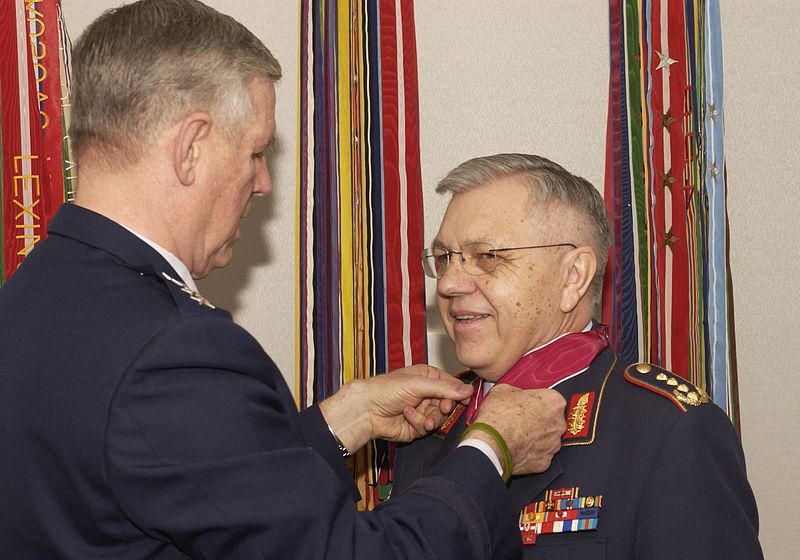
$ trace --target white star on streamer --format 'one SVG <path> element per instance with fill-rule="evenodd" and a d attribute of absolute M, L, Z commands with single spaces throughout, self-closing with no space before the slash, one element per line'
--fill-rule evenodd
<path fill-rule="evenodd" d="M 668 54 L 657 51 L 656 52 L 660 60 L 660 61 L 656 69 L 660 69 L 667 68 L 671 65 L 677 62 L 677 60 L 671 59 Z"/>

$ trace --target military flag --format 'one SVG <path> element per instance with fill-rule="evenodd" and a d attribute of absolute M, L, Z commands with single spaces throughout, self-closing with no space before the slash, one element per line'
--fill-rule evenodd
<path fill-rule="evenodd" d="M 607 269 L 603 305 L 604 322 L 608 323 L 612 347 L 627 360 L 653 362 L 678 374 L 707 391 L 738 427 L 738 407 L 732 287 L 728 256 L 721 35 L 718 0 L 610 0 L 610 85 L 606 161 L 605 197 L 615 235 Z"/>
<path fill-rule="evenodd" d="M 349 381 L 426 360 L 424 277 L 419 260 L 423 245 L 423 212 L 419 150 L 417 75 L 413 0 L 302 0 L 300 6 L 298 205 L 297 331 L 297 401 L 302 408 L 325 398 Z M 358 507 L 369 510 L 388 495 L 393 448 L 385 442 L 376 442 L 354 457 L 353 468 L 363 499 Z"/>
<path fill-rule="evenodd" d="M 3 47 L 0 63 L 0 114 L 2 165 L 0 206 L 2 210 L 0 269 L 0 287 L 10 277 L 24 259 L 46 235 L 47 225 L 60 204 L 70 196 L 73 165 L 70 161 L 68 141 L 66 137 L 66 113 L 68 109 L 69 76 L 68 71 L 69 41 L 64 28 L 58 0 L 31 1 L 21 0 L 7 0 L 0 3 L 0 43 Z"/>

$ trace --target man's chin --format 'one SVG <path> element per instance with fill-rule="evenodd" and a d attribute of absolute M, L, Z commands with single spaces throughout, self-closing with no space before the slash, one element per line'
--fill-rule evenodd
<path fill-rule="evenodd" d="M 473 354 L 466 352 L 460 352 L 456 351 L 456 356 L 459 362 L 466 367 L 482 377 L 481 372 L 489 370 L 490 364 L 484 359 L 480 359 Z"/>
<path fill-rule="evenodd" d="M 233 252 L 232 247 L 227 246 L 213 256 L 203 270 L 197 272 L 193 271 L 192 274 L 194 279 L 202 279 L 206 277 L 214 270 L 226 267 L 233 261 Z"/>

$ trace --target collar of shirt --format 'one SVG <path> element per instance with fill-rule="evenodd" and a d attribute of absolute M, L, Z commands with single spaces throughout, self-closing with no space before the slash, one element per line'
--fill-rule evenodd
<path fill-rule="evenodd" d="M 197 292 L 198 288 L 188 269 L 185 264 L 172 253 L 153 241 L 122 224 L 119 224 L 147 244 L 160 254 L 173 268 L 180 278 L 192 291 Z"/>

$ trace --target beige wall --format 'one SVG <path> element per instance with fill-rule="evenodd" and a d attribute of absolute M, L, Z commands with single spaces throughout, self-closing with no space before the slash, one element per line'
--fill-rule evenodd
<path fill-rule="evenodd" d="M 796 402 L 800 391 L 800 376 L 790 367 L 800 306 L 797 291 L 800 268 L 800 237 L 794 231 L 800 219 L 800 194 L 793 181 L 800 173 L 796 140 L 800 126 L 797 65 L 800 39 L 794 27 L 800 20 L 800 3 L 777 0 L 722 0 L 726 101 L 725 117 L 731 239 L 731 263 L 734 285 L 743 439 L 751 481 L 760 507 L 762 541 L 767 559 L 795 559 L 800 544 L 794 521 L 800 514 L 800 493 L 796 479 L 800 456 L 796 433 L 800 425 Z M 602 186 L 608 69 L 607 0 L 416 1 L 421 111 L 422 173 L 427 192 L 446 171 L 467 157 L 506 150 L 529 151 L 547 156 Z M 286 76 L 278 88 L 279 149 L 272 161 L 275 190 L 266 203 L 251 212 L 235 263 L 202 283 L 201 288 L 211 300 L 234 311 L 236 319 L 256 335 L 294 386 L 294 304 L 297 10 L 294 2 L 279 0 L 268 10 L 261 1 L 210 0 L 210 4 L 244 22 L 266 42 L 283 64 Z M 61 0 L 72 38 L 103 10 L 120 3 L 110 0 Z M 451 365 L 435 313 L 431 311 L 431 361 Z M 426 239 L 433 237 L 445 201 L 431 194 L 426 197 Z"/>
<path fill-rule="evenodd" d="M 800 492 L 797 475 L 800 470 L 800 448 L 796 435 L 800 425 L 797 401 L 800 394 L 800 377 L 793 365 L 800 336 L 797 325 L 800 314 L 800 236 L 797 229 L 800 219 L 800 159 L 797 155 L 800 125 L 798 56 L 800 36 L 790 29 L 800 21 L 800 3 L 778 0 L 761 1 L 733 0 L 723 3 L 722 11 L 727 112 L 725 116 L 730 226 L 730 254 L 734 291 L 742 434 L 751 482 L 759 503 L 762 523 L 761 537 L 767 559 L 797 559 L 800 549 L 800 535 L 791 520 L 800 517 Z"/>

